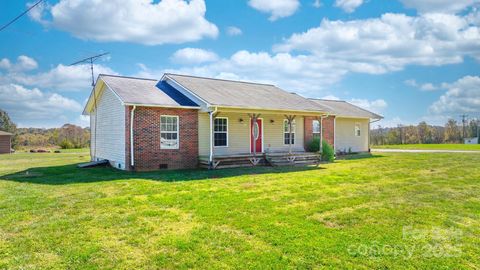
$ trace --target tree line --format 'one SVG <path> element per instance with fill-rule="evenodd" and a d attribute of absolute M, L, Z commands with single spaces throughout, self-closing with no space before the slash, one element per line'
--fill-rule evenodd
<path fill-rule="evenodd" d="M 0 109 L 0 130 L 6 131 L 14 134 L 12 138 L 12 147 L 15 149 L 38 148 L 43 148 L 58 147 L 63 149 L 80 148 L 88 147 L 90 143 L 90 128 L 84 128 L 70 124 L 66 124 L 59 128 L 51 128 L 47 129 L 43 128 L 19 128 L 15 125 L 6 112 Z"/>
<path fill-rule="evenodd" d="M 371 144 L 376 145 L 403 144 L 431 144 L 454 143 L 463 143 L 463 138 L 468 138 L 477 137 L 480 131 L 479 126 L 479 122 L 475 120 L 471 120 L 461 125 L 453 119 L 449 119 L 445 126 L 436 126 L 430 125 L 423 121 L 416 126 L 412 125 L 406 126 L 401 125 L 391 128 L 382 128 L 380 125 L 378 128 L 371 131 Z"/>

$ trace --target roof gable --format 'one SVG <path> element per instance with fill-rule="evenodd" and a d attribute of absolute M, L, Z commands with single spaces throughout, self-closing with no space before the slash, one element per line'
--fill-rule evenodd
<path fill-rule="evenodd" d="M 124 105 L 137 105 L 152 106 L 175 107 L 197 107 L 199 106 L 190 100 L 178 91 L 166 83 L 157 80 L 111 75 L 100 74 L 97 79 L 97 82 L 94 89 L 96 94 L 97 99 L 103 90 L 103 84 L 116 94 L 116 95 Z M 91 111 L 93 107 L 93 95 L 91 95 L 83 113 L 87 113 Z"/>
<path fill-rule="evenodd" d="M 255 83 L 208 78 L 167 73 L 165 76 L 177 83 L 210 105 L 215 106 L 242 108 L 255 108 L 281 110 L 316 111 L 320 112 L 324 111 L 319 105 L 314 103 L 307 99 L 296 94 L 287 92 L 273 85 L 267 84 Z"/>

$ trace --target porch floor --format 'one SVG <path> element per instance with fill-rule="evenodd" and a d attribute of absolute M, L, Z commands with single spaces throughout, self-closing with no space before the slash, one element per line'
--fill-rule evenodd
<path fill-rule="evenodd" d="M 254 157 L 253 153 L 241 153 L 229 155 L 215 155 L 213 159 L 213 168 L 216 169 L 225 168 L 242 167 L 265 166 L 278 166 L 313 165 L 318 165 L 321 159 L 319 153 L 309 152 L 292 152 L 291 154 L 287 152 L 270 152 L 266 153 L 257 153 Z M 209 156 L 199 156 L 199 165 L 203 168 L 210 168 L 209 160 Z"/>

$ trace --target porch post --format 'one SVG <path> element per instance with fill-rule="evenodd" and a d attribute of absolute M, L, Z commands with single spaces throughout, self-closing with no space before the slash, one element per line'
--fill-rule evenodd
<path fill-rule="evenodd" d="M 214 145 L 213 147 L 214 142 L 213 138 L 214 124 L 214 119 L 216 115 L 217 111 L 217 107 L 214 107 L 216 108 L 212 111 L 209 111 L 209 126 L 210 130 L 209 135 L 210 139 L 209 148 L 209 169 L 213 169 L 215 168 L 214 163 Z"/>
<path fill-rule="evenodd" d="M 323 117 L 319 117 L 319 119 L 317 116 L 318 122 L 319 120 L 320 130 L 320 136 L 319 149 L 319 153 L 322 154 L 323 152 Z"/>
<path fill-rule="evenodd" d="M 292 123 L 296 116 L 294 115 L 285 115 L 289 129 L 289 141 L 288 139 L 289 147 L 289 155 L 293 154 L 292 153 Z"/>
<path fill-rule="evenodd" d="M 209 136 L 210 140 L 209 147 L 209 166 L 211 169 L 213 162 L 213 112 L 209 112 L 209 130 L 210 128 Z"/>

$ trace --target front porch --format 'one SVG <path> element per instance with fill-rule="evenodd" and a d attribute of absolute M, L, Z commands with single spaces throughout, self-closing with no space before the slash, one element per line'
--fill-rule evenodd
<path fill-rule="evenodd" d="M 314 165 L 319 163 L 321 156 L 317 153 L 307 153 L 305 146 L 308 142 L 305 138 L 311 138 L 311 121 L 305 122 L 307 118 L 321 119 L 324 114 L 317 112 L 301 112 L 260 110 L 256 111 L 216 107 L 214 110 L 205 113 L 199 112 L 199 167 L 212 169 L 236 167 L 267 166 L 298 165 Z"/>
<path fill-rule="evenodd" d="M 225 168 L 244 167 L 265 166 L 296 166 L 317 165 L 321 162 L 321 157 L 319 153 L 305 152 L 294 152 L 290 153 L 286 152 L 271 152 L 267 153 L 256 153 L 258 154 L 249 153 L 225 155 L 215 155 L 211 164 L 209 156 L 199 156 L 199 166 L 202 168 L 218 169 Z"/>

